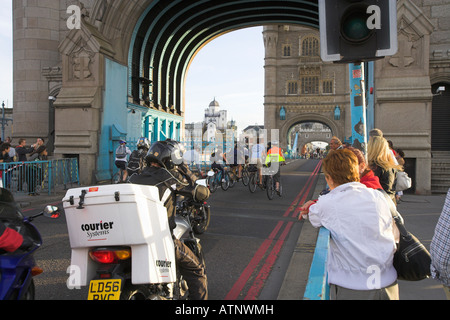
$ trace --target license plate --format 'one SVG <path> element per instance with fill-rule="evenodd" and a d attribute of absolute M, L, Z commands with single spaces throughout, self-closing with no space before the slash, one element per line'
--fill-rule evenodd
<path fill-rule="evenodd" d="M 90 283 L 88 298 L 88 300 L 120 300 L 121 288 L 121 279 L 114 279 L 110 280 L 92 280 Z"/>

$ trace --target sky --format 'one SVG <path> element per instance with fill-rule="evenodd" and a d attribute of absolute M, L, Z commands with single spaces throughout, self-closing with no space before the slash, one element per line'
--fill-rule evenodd
<path fill-rule="evenodd" d="M 0 0 L 0 71 L 1 69 L 0 78 L 0 104 L 4 101 L 6 107 L 12 107 L 13 93 L 12 74 L 13 70 L 12 46 L 12 0 Z"/>
<path fill-rule="evenodd" d="M 195 57 L 188 71 L 186 83 L 186 123 L 203 121 L 205 110 L 215 98 L 219 103 L 221 110 L 227 110 L 228 121 L 235 120 L 240 132 L 248 126 L 257 124 L 264 125 L 264 49 L 262 31 L 262 27 L 252 27 L 228 33 L 214 40 L 205 46 Z M 0 100 L 5 102 L 6 107 L 12 107 L 13 101 L 13 95 L 12 74 L 13 70 L 12 47 L 12 0 L 0 0 L 0 69 L 3 73 L 0 77 Z"/>
<path fill-rule="evenodd" d="M 228 33 L 217 38 L 203 48 L 194 59 L 188 72 L 186 82 L 186 123 L 203 121 L 205 110 L 214 99 L 219 103 L 221 110 L 227 110 L 228 121 L 235 120 L 240 132 L 250 125 L 264 125 L 264 49 L 262 27 L 252 27 Z"/>

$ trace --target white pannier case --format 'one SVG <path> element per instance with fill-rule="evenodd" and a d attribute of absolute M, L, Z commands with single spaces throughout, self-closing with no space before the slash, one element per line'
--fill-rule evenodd
<path fill-rule="evenodd" d="M 157 187 L 128 184 L 117 184 L 73 189 L 69 190 L 63 200 L 72 252 L 71 267 L 81 271 L 79 286 L 85 286 L 95 275 L 96 263 L 89 258 L 89 250 L 94 247 L 129 246 L 132 250 L 132 284 L 161 283 L 171 283 L 176 281 L 176 270 L 174 246 L 168 223 L 167 211 L 159 199 L 159 193 Z"/>

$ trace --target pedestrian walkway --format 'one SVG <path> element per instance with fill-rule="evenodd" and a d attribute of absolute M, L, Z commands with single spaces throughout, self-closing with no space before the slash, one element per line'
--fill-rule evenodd
<path fill-rule="evenodd" d="M 278 296 L 278 300 L 302 300 L 308 281 L 311 263 L 313 259 L 315 246 L 319 230 L 312 227 L 309 221 L 303 221 L 302 229 L 281 289 Z M 424 245 L 429 249 L 436 225 L 442 210 L 445 200 L 446 195 L 419 195 L 405 194 L 398 205 L 398 211 L 403 215 L 407 229 L 421 240 Z M 427 279 L 417 282 L 399 281 L 400 300 L 446 300 L 445 294 L 440 283 L 433 279 Z M 325 188 L 325 180 L 323 174 L 320 177 L 314 193 L 313 198 L 317 198 L 319 193 Z"/>
<path fill-rule="evenodd" d="M 50 195 L 45 193 L 33 196 L 28 195 L 28 193 L 24 192 L 18 192 L 13 194 L 15 200 L 17 204 L 18 202 L 19 207 L 23 209 L 30 208 L 43 209 L 46 205 L 50 205 L 59 203 L 64 197 L 67 191 L 63 187 L 59 187 Z"/>

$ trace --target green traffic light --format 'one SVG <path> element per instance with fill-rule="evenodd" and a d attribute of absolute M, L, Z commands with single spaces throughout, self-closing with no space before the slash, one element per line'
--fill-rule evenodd
<path fill-rule="evenodd" d="M 352 10 L 345 14 L 342 20 L 341 27 L 341 33 L 345 40 L 354 43 L 358 43 L 363 42 L 369 38 L 372 33 L 373 32 L 367 28 L 367 22 L 368 16 L 364 10 Z"/>

